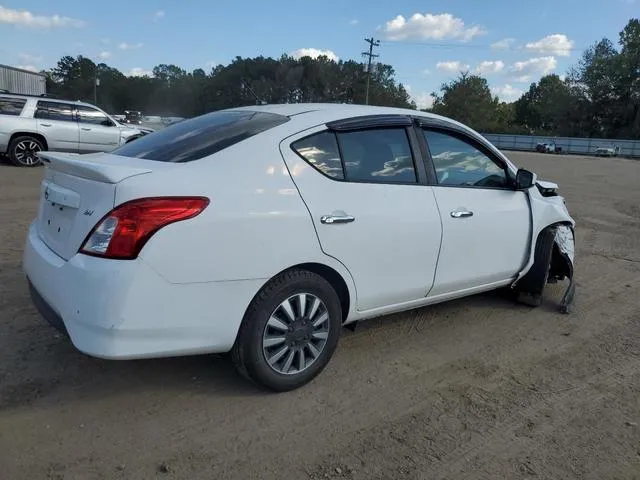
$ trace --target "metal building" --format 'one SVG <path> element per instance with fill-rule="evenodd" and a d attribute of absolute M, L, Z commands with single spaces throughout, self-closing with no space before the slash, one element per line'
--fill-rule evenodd
<path fill-rule="evenodd" d="M 39 73 L 0 64 L 0 93 L 4 90 L 13 93 L 35 95 L 41 95 L 46 93 L 46 76 Z"/>

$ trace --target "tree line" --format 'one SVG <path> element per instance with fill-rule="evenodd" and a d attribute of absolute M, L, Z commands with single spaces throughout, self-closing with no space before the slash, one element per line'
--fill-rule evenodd
<path fill-rule="evenodd" d="M 90 58 L 65 56 L 51 70 L 46 71 L 48 92 L 55 95 L 92 102 L 96 93 L 98 105 L 109 112 L 120 113 L 125 110 L 142 110 L 145 114 L 189 117 L 224 108 L 254 104 L 258 101 L 269 103 L 315 102 L 364 103 L 367 85 L 367 74 L 362 63 L 351 60 L 337 62 L 325 57 L 299 59 L 284 55 L 277 59 L 261 56 L 253 58 L 236 57 L 229 65 L 217 65 L 209 72 L 199 69 L 188 72 L 178 66 L 162 64 L 155 67 L 151 76 L 128 76 L 104 63 L 95 64 Z M 632 18 L 620 33 L 616 45 L 606 37 L 585 50 L 577 64 L 568 71 L 566 79 L 554 74 L 545 76 L 535 83 L 516 101 L 511 103 L 502 102 L 492 93 L 487 79 L 464 71 L 454 80 L 444 84 L 433 94 L 435 101 L 430 111 L 456 119 L 483 133 L 514 133 L 542 135 L 640 139 L 640 21 Z M 391 65 L 378 64 L 369 77 L 370 103 L 374 105 L 417 108 L 405 86 L 395 81 L 395 71 Z M 93 90 L 96 77 L 101 85 Z"/>

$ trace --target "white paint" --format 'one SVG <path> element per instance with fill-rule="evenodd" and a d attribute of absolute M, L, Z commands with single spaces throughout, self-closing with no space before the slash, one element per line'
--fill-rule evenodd
<path fill-rule="evenodd" d="M 344 280 L 351 300 L 346 322 L 362 320 L 510 285 L 530 268 L 536 236 L 548 224 L 562 222 L 574 225 L 561 197 L 542 197 L 535 186 L 527 192 L 417 185 L 358 184 L 332 181 L 313 169 L 289 149 L 290 142 L 324 128 L 329 121 L 352 116 L 395 113 L 442 119 L 430 114 L 399 109 L 345 105 L 306 105 L 244 106 L 293 116 L 289 122 L 199 161 L 182 164 L 164 163 L 106 154 L 78 155 L 44 154 L 52 162 L 46 167 L 38 218 L 29 228 L 24 255 L 24 270 L 38 292 L 63 319 L 78 350 L 103 358 L 138 358 L 228 351 L 232 346 L 245 311 L 255 294 L 277 273 L 301 263 L 318 263 L 334 269 Z M 136 260 L 118 261 L 91 257 L 77 253 L 86 235 L 105 213 L 118 204 L 143 196 L 204 195 L 212 202 L 198 217 L 167 226 L 153 235 Z M 319 222 L 319 217 L 339 211 L 355 216 L 354 223 L 330 225 Z M 48 185 L 65 206 L 65 213 L 55 215 L 44 194 Z M 463 207 L 475 211 L 472 218 L 453 220 L 449 211 Z M 490 148 L 515 175 L 516 168 L 499 150 Z M 50 232 L 48 219 L 58 224 Z M 472 130 L 464 128 L 469 135 L 478 137 Z"/>

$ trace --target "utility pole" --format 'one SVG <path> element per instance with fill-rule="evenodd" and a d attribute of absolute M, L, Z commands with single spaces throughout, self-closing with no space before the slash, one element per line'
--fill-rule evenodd
<path fill-rule="evenodd" d="M 363 39 L 369 44 L 369 50 L 361 53 L 368 57 L 367 68 L 367 74 L 366 95 L 365 104 L 369 105 L 369 92 L 371 73 L 372 60 L 380 55 L 373 54 L 373 48 L 379 46 L 381 43 L 372 37 Z"/>

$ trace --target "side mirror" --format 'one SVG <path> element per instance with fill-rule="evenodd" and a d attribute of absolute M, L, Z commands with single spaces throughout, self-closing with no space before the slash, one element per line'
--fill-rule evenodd
<path fill-rule="evenodd" d="M 115 125 L 108 119 L 106 119 L 101 122 L 101 125 L 109 127 L 111 127 Z"/>
<path fill-rule="evenodd" d="M 534 185 L 535 175 L 531 172 L 525 169 L 520 168 L 517 172 L 516 177 L 516 190 L 526 190 L 530 188 Z"/>

